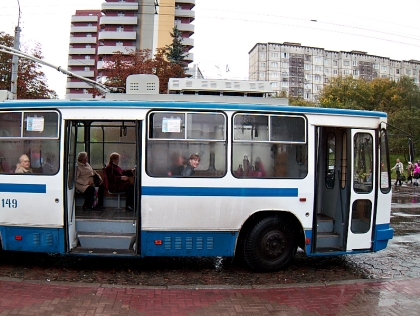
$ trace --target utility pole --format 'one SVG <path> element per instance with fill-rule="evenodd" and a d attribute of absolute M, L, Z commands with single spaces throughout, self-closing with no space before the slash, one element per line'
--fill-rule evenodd
<path fill-rule="evenodd" d="M 13 98 L 13 99 L 17 99 L 17 89 L 18 69 L 18 56 L 14 55 L 13 54 L 12 60 L 12 64 L 11 85 L 11 91 Z M 19 25 L 20 23 L 20 16 L 21 12 L 20 7 L 19 0 L 18 0 L 19 14 L 18 20 L 18 24 L 15 28 L 14 47 L 15 50 L 19 50 L 20 44 L 20 35 L 21 29 Z"/>

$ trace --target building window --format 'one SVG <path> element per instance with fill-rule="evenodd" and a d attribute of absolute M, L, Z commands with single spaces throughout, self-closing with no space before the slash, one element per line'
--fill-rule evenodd
<path fill-rule="evenodd" d="M 282 72 L 281 75 L 283 77 L 288 77 L 288 73 L 286 72 Z"/>
<path fill-rule="evenodd" d="M 357 66 L 357 60 L 353 60 L 352 64 L 353 66 Z"/>
<path fill-rule="evenodd" d="M 261 62 L 260 65 L 261 68 L 266 68 L 266 63 L 265 62 Z"/>
<path fill-rule="evenodd" d="M 87 43 L 86 48 L 91 48 L 91 46 L 92 45 L 88 44 Z"/>
<path fill-rule="evenodd" d="M 321 91 L 322 90 L 322 86 L 320 85 L 316 85 L 315 89 L 316 87 L 316 91 Z"/>
<path fill-rule="evenodd" d="M 410 69 L 406 69 L 406 75 L 411 75 L 411 70 Z"/>
<path fill-rule="evenodd" d="M 359 75 L 359 71 L 357 70 L 353 70 L 353 75 L 355 76 Z"/>
<path fill-rule="evenodd" d="M 336 69 L 334 69 L 333 72 L 334 75 L 338 75 L 338 70 Z"/>
<path fill-rule="evenodd" d="M 85 72 L 86 71 L 90 71 L 90 67 L 84 67 Z"/>
<path fill-rule="evenodd" d="M 277 72 L 271 72 L 270 75 L 270 77 L 274 78 L 278 78 L 279 77 L 279 73 Z"/>
<path fill-rule="evenodd" d="M 315 66 L 315 71 L 321 72 L 322 71 L 322 67 L 320 66 Z"/>
<path fill-rule="evenodd" d="M 122 41 L 118 41 L 117 43 L 116 41 L 116 46 L 123 46 L 123 42 Z"/>
<path fill-rule="evenodd" d="M 92 37 L 92 34 L 88 33 L 87 32 L 86 37 L 90 37 L 88 38 Z"/>
<path fill-rule="evenodd" d="M 123 32 L 124 30 L 124 26 L 118 26 L 117 28 L 117 32 Z"/>
<path fill-rule="evenodd" d="M 320 57 L 318 56 L 314 56 L 314 63 L 319 63 L 320 61 Z"/>
<path fill-rule="evenodd" d="M 374 63 L 373 66 L 374 69 L 379 69 L 379 64 Z"/>
<path fill-rule="evenodd" d="M 265 72 L 260 72 L 259 75 L 260 80 L 261 79 L 265 79 Z"/>
<path fill-rule="evenodd" d="M 321 81 L 321 76 L 317 75 L 315 75 L 314 78 L 315 81 Z"/>
<path fill-rule="evenodd" d="M 282 58 L 288 58 L 288 53 L 284 53 L 286 52 L 282 53 Z"/>
<path fill-rule="evenodd" d="M 283 68 L 289 68 L 289 63 L 287 62 L 283 62 L 281 63 L 282 67 Z"/>
<path fill-rule="evenodd" d="M 307 70 L 311 70 L 311 64 L 305 63 L 304 65 L 304 69 Z"/>
<path fill-rule="evenodd" d="M 382 65 L 381 70 L 383 71 L 387 71 L 387 66 L 386 65 Z"/>
<path fill-rule="evenodd" d="M 277 52 L 272 52 L 271 55 L 272 58 L 279 58 L 279 53 Z"/>
<path fill-rule="evenodd" d="M 260 52 L 260 58 L 266 58 L 266 53 L 264 52 Z"/>
<path fill-rule="evenodd" d="M 343 66 L 350 66 L 350 61 L 348 60 L 344 60 L 343 62 Z"/>
<path fill-rule="evenodd" d="M 274 68 L 278 68 L 279 67 L 279 63 L 277 62 L 271 62 L 271 67 Z"/>
<path fill-rule="evenodd" d="M 327 79 L 326 77 L 324 80 L 324 83 L 328 83 L 329 81 L 328 77 Z"/>
<path fill-rule="evenodd" d="M 325 68 L 324 71 L 327 75 L 329 73 L 329 69 L 327 68 Z"/>
<path fill-rule="evenodd" d="M 87 55 L 85 57 L 86 61 L 87 60 L 91 59 L 91 56 Z"/>
<path fill-rule="evenodd" d="M 278 86 L 278 82 L 271 82 L 270 85 L 272 88 L 277 88 Z"/>
<path fill-rule="evenodd" d="M 333 60 L 333 66 L 338 66 L 338 61 L 337 60 Z"/>
<path fill-rule="evenodd" d="M 329 60 L 328 59 L 324 59 L 324 65 L 329 65 Z"/>
<path fill-rule="evenodd" d="M 125 13 L 123 12 L 118 12 L 118 17 L 124 17 L 125 15 Z"/>
<path fill-rule="evenodd" d="M 281 83 L 281 87 L 288 87 L 289 86 L 288 81 L 282 81 Z"/>
<path fill-rule="evenodd" d="M 349 75 L 350 74 L 349 70 L 343 70 L 343 74 L 345 75 Z"/>

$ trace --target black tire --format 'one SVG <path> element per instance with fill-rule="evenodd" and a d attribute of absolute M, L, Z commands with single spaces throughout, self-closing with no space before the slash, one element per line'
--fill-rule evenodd
<path fill-rule="evenodd" d="M 289 221 L 278 216 L 272 216 L 261 219 L 250 231 L 244 241 L 243 254 L 246 264 L 253 270 L 266 272 L 277 271 L 288 265 L 295 255 L 297 247 L 295 230 Z"/>

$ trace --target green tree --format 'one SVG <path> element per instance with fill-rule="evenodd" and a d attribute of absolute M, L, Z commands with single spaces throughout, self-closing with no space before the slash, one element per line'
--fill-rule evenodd
<path fill-rule="evenodd" d="M 41 69 L 41 65 L 33 61 L 23 58 L 19 58 L 18 69 L 17 94 L 17 99 L 46 99 L 57 98 L 56 92 L 48 88 L 45 75 Z M 11 82 L 12 59 L 12 55 L 4 53 L 0 53 L 0 89 L 5 90 L 10 90 Z M 10 47 L 13 47 L 14 37 L 3 32 L 0 32 L 0 44 Z M 39 44 L 36 44 L 35 48 L 32 48 L 29 53 L 25 49 L 24 52 L 40 59 L 43 59 L 41 48 Z"/>
<path fill-rule="evenodd" d="M 349 77 L 344 78 L 336 78 L 326 85 L 319 99 L 321 107 L 330 107 L 380 111 L 386 112 L 388 116 L 389 140 L 391 150 L 397 153 L 403 153 L 407 152 L 407 137 L 411 134 L 417 148 L 420 146 L 420 128 L 417 123 L 420 119 L 420 91 L 418 87 L 410 77 L 403 77 L 397 82 L 391 80 L 386 78 L 377 78 L 368 82 L 362 79 L 356 79 Z"/>
<path fill-rule="evenodd" d="M 165 52 L 167 60 L 171 62 L 182 66 L 185 67 L 187 66 L 185 61 L 184 60 L 185 57 L 184 52 L 184 47 L 182 43 L 182 34 L 179 30 L 176 25 L 175 25 L 172 32 L 171 31 L 170 35 L 172 38 L 172 42 L 171 44 L 166 46 L 166 52 Z"/>

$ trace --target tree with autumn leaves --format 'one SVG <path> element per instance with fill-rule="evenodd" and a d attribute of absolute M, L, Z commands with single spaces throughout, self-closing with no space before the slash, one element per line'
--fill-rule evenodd
<path fill-rule="evenodd" d="M 45 99 L 58 98 L 56 92 L 48 88 L 46 77 L 44 73 L 41 69 L 41 65 L 33 61 L 23 58 L 19 58 L 18 69 L 17 92 L 17 99 Z M 11 84 L 12 60 L 12 55 L 0 52 L 0 90 L 10 90 Z M 0 44 L 10 47 L 13 47 L 14 37 L 3 32 L 0 32 Z M 39 44 L 38 44 L 28 52 L 25 52 L 39 59 L 43 59 L 41 48 Z"/>
<path fill-rule="evenodd" d="M 136 74 L 155 74 L 159 79 L 159 93 L 166 93 L 167 91 L 169 78 L 181 78 L 185 77 L 185 71 L 183 67 L 177 63 L 168 61 L 166 57 L 166 48 L 159 48 L 154 56 L 152 58 L 151 50 L 147 49 L 134 51 L 127 55 L 121 53 L 117 53 L 112 56 L 110 62 L 105 63 L 103 70 L 103 75 L 106 76 L 106 86 L 113 87 L 125 88 L 126 79 L 129 75 Z"/>

